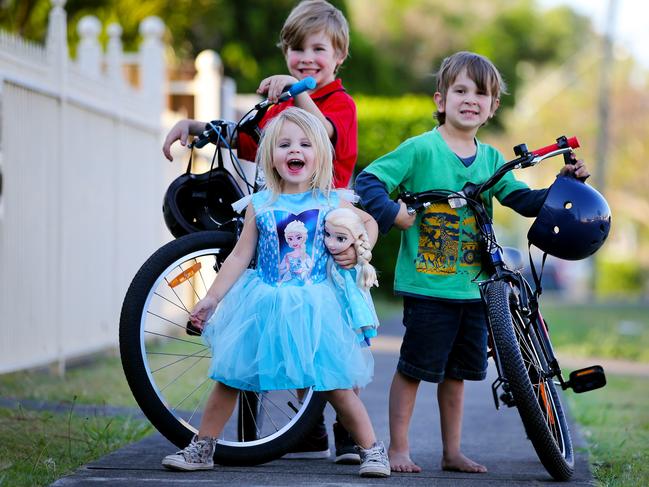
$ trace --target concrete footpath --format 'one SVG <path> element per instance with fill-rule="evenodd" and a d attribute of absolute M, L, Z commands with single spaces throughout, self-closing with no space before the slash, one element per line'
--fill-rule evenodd
<path fill-rule="evenodd" d="M 358 466 L 335 465 L 332 460 L 279 460 L 253 467 L 228 467 L 216 466 L 213 471 L 182 473 L 165 470 L 160 464 L 162 457 L 178 449 L 157 433 L 141 441 L 123 448 L 87 465 L 53 483 L 54 487 L 87 486 L 149 486 L 230 485 L 253 486 L 344 486 L 357 485 L 442 486 L 525 486 L 546 485 L 553 482 L 539 461 L 525 433 L 516 409 L 505 408 L 495 409 L 490 388 L 493 378 L 493 369 L 488 380 L 476 383 L 467 382 L 466 389 L 463 441 L 464 454 L 489 467 L 487 474 L 468 474 L 442 471 L 439 466 L 441 455 L 441 445 L 435 384 L 421 383 L 411 429 L 412 458 L 424 469 L 420 474 L 393 473 L 390 479 L 361 479 L 357 474 Z M 398 357 L 401 329 L 398 320 L 392 320 L 381 327 L 381 336 L 374 340 L 372 345 L 376 364 L 374 381 L 361 393 L 375 427 L 377 436 L 387 444 L 389 440 L 387 399 L 390 384 Z M 571 424 L 576 458 L 575 473 L 572 481 L 560 485 L 591 486 L 595 484 L 589 469 L 581 438 L 576 427 Z M 328 405 L 326 411 L 332 451 L 331 419 L 333 412 Z"/>

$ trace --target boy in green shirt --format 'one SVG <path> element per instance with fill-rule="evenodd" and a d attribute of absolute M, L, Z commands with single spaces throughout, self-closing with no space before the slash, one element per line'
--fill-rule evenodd
<path fill-rule="evenodd" d="M 392 470 L 400 472 L 420 472 L 421 468 L 410 458 L 408 431 L 420 380 L 438 383 L 438 398 L 443 446 L 442 469 L 476 473 L 487 472 L 486 467 L 464 456 L 460 446 L 464 391 L 464 380 L 484 380 L 487 368 L 487 326 L 477 284 L 473 282 L 480 269 L 480 247 L 475 219 L 467 208 L 452 209 L 446 202 L 431 205 L 420 215 L 409 215 L 405 203 L 390 201 L 389 194 L 394 190 L 417 192 L 437 188 L 460 191 L 466 182 L 484 182 L 505 160 L 496 149 L 475 139 L 478 129 L 494 116 L 505 88 L 500 73 L 488 59 L 471 52 L 458 52 L 444 60 L 437 76 L 437 91 L 434 95 L 439 127 L 407 140 L 394 150 L 373 162 L 356 179 L 355 188 L 365 208 L 377 221 L 383 234 L 393 226 L 403 230 L 395 274 L 395 292 L 404 297 L 404 336 L 399 360 L 390 391 L 390 446 L 388 451 Z M 543 204 L 547 190 L 531 190 L 510 172 L 483 196 L 491 214 L 493 197 L 525 216 L 536 216 Z M 581 160 L 573 166 L 567 164 L 562 171 L 584 179 L 590 174 Z"/>

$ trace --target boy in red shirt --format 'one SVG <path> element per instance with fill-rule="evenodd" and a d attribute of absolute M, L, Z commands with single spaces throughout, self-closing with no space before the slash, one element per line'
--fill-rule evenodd
<path fill-rule="evenodd" d="M 324 125 L 335 149 L 334 164 L 334 187 L 348 187 L 357 158 L 357 120 L 355 103 L 336 76 L 338 69 L 347 57 L 349 42 L 348 24 L 341 12 L 324 0 L 305 0 L 296 6 L 290 14 L 281 30 L 279 46 L 284 53 L 289 73 L 270 76 L 260 82 L 257 93 L 264 95 L 272 102 L 276 102 L 286 86 L 310 76 L 317 80 L 315 89 L 298 95 L 294 98 L 271 107 L 258 125 L 263 128 L 269 120 L 288 107 L 295 105 L 315 115 Z M 189 135 L 199 135 L 204 130 L 205 122 L 188 119 L 184 119 L 175 124 L 167 135 L 163 145 L 163 154 L 171 161 L 170 147 L 177 140 L 186 147 Z M 254 161 L 258 143 L 244 133 L 239 136 L 238 157 Z"/>
<path fill-rule="evenodd" d="M 313 90 L 301 93 L 290 100 L 271 106 L 260 122 L 258 127 L 263 128 L 272 118 L 290 106 L 297 106 L 316 116 L 323 124 L 334 147 L 334 188 L 346 188 L 349 184 L 357 158 L 357 117 L 355 103 L 336 76 L 338 70 L 348 55 L 349 41 L 349 26 L 342 12 L 324 0 L 303 0 L 291 11 L 280 33 L 279 45 L 285 57 L 289 73 L 273 75 L 262 80 L 257 90 L 258 94 L 265 96 L 275 103 L 286 87 L 308 77 L 316 79 L 316 86 Z M 291 458 L 329 458 L 328 438 L 323 417 L 314 430 L 287 456 Z M 182 146 L 186 146 L 190 135 L 199 135 L 203 132 L 206 122 L 185 119 L 176 123 L 166 136 L 162 150 L 167 159 L 173 160 L 170 150 L 173 143 L 178 140 Z M 350 435 L 337 421 L 333 427 L 335 439 L 337 463 L 361 463 Z M 246 134 L 240 133 L 237 148 L 238 158 L 254 161 L 258 147 L 256 141 Z M 356 263 L 356 253 L 351 247 L 348 252 L 337 254 L 335 260 L 342 267 L 350 267 Z"/>

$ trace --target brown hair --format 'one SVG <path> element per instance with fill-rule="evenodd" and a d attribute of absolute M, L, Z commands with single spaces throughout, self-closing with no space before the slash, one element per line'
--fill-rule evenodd
<path fill-rule="evenodd" d="M 466 69 L 467 76 L 475 82 L 479 90 L 490 93 L 492 97 L 492 104 L 499 98 L 501 94 L 506 94 L 506 85 L 500 73 L 493 63 L 487 58 L 476 53 L 465 51 L 460 51 L 444 59 L 441 64 L 439 71 L 436 73 L 437 83 L 437 90 L 445 101 L 449 88 L 463 69 Z M 442 126 L 445 122 L 445 113 L 437 111 L 434 116 Z"/>
<path fill-rule="evenodd" d="M 285 56 L 289 48 L 300 48 L 308 35 L 322 31 L 330 37 L 333 47 L 343 58 L 347 57 L 349 46 L 349 28 L 348 23 L 341 11 L 325 0 L 303 0 L 292 10 L 285 22 L 280 34 L 280 41 L 278 45 Z"/>

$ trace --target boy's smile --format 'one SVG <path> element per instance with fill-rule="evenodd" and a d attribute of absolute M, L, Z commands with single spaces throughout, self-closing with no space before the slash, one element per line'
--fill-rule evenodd
<path fill-rule="evenodd" d="M 330 37 L 323 30 L 306 37 L 301 46 L 294 48 L 289 48 L 286 54 L 286 59 L 288 68 L 291 75 L 300 80 L 308 76 L 313 77 L 316 81 L 316 89 L 320 88 L 334 81 L 337 67 L 343 62 L 344 58 L 333 47 Z"/>

